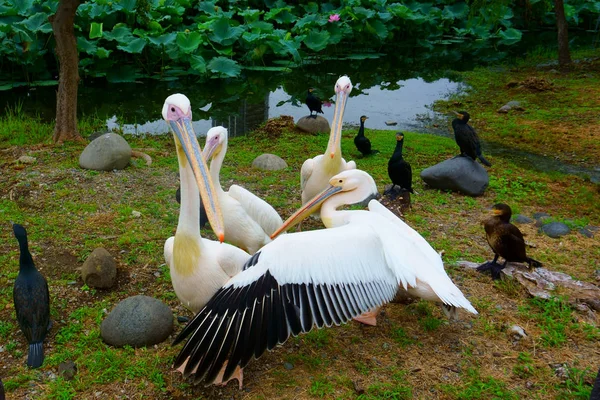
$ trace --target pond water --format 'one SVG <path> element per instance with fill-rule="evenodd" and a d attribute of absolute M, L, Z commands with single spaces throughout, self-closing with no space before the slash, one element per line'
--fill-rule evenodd
<path fill-rule="evenodd" d="M 325 118 L 331 120 L 333 115 L 334 85 L 338 77 L 344 73 L 344 61 L 339 61 L 323 76 L 314 76 L 311 69 L 295 71 L 289 76 L 277 73 L 274 77 L 275 87 L 262 87 L 261 83 L 270 80 L 269 73 L 252 73 L 249 81 L 243 82 L 236 80 L 214 80 L 198 83 L 149 81 L 137 83 L 107 84 L 85 84 L 79 87 L 78 106 L 80 115 L 93 115 L 106 120 L 108 130 L 121 130 L 125 133 L 158 135 L 168 133 L 168 127 L 160 115 L 163 100 L 171 93 L 180 92 L 185 94 L 191 99 L 194 118 L 194 127 L 199 135 L 204 135 L 212 126 L 221 125 L 228 127 L 232 136 L 242 135 L 268 119 L 282 115 L 292 116 L 296 120 L 310 113 L 304 102 L 309 85 L 315 87 L 317 96 L 325 101 L 323 108 Z M 427 81 L 419 76 L 407 79 L 397 79 L 401 75 L 396 73 L 395 80 L 387 83 L 373 81 L 372 76 L 365 82 L 348 72 L 354 86 L 344 114 L 344 124 L 358 126 L 360 115 L 369 116 L 366 127 L 374 129 L 388 129 L 422 131 L 427 129 L 423 123 L 423 119 L 429 120 L 435 113 L 430 109 L 433 103 L 460 91 L 463 85 L 446 77 Z M 55 113 L 55 87 L 39 87 L 26 90 L 6 92 L 5 104 L 11 107 L 20 103 L 26 113 L 39 116 L 50 121 Z M 307 82 L 304 86 L 295 82 Z M 289 82 L 278 82 L 278 78 Z"/>

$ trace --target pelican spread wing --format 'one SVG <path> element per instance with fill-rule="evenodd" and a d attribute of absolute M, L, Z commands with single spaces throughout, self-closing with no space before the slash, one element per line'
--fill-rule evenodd
<path fill-rule="evenodd" d="M 241 186 L 233 185 L 229 188 L 228 193 L 230 196 L 238 201 L 244 210 L 251 219 L 257 222 L 265 233 L 270 236 L 283 222 L 281 218 L 275 209 L 265 201 L 255 195 Z"/>
<path fill-rule="evenodd" d="M 253 357 L 258 358 L 266 350 L 286 341 L 289 336 L 310 331 L 314 325 L 320 327 L 343 323 L 394 298 L 397 288 L 396 276 L 387 263 L 388 257 L 378 236 L 368 229 L 348 225 L 343 227 L 284 235 L 265 246 L 246 263 L 244 271 L 233 277 L 207 304 L 185 328 L 175 340 L 175 344 L 190 336 L 175 362 L 175 368 L 185 364 L 184 376 L 194 375 L 195 381 L 212 382 L 224 365 L 227 365 L 223 378 L 228 379 L 237 366 L 244 367 Z"/>
<path fill-rule="evenodd" d="M 413 269 L 418 280 L 422 282 L 426 282 L 445 305 L 463 308 L 477 315 L 477 312 L 458 287 L 456 287 L 445 271 L 441 257 L 421 235 L 376 200 L 371 200 L 368 205 L 370 211 L 384 218 L 395 226 L 399 235 L 394 236 L 396 249 L 400 244 L 399 237 L 409 246 L 402 259 L 403 262 L 414 263 L 411 258 L 415 257 L 420 262 L 407 267 Z"/>

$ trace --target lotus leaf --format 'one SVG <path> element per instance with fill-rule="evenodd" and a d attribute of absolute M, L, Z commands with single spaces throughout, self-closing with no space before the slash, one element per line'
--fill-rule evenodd
<path fill-rule="evenodd" d="M 103 23 L 92 22 L 90 25 L 90 29 L 89 38 L 91 39 L 98 38 L 102 37 L 103 33 Z"/>
<path fill-rule="evenodd" d="M 190 64 L 195 73 L 203 74 L 206 73 L 206 63 L 205 59 L 201 56 L 197 55 L 194 55 L 190 57 Z"/>
<path fill-rule="evenodd" d="M 211 71 L 215 73 L 229 77 L 238 77 L 241 71 L 241 68 L 239 64 L 233 60 L 223 57 L 214 57 L 209 63 L 207 67 Z"/>
<path fill-rule="evenodd" d="M 177 32 L 176 42 L 179 47 L 183 52 L 188 53 L 195 51 L 202 42 L 202 35 L 198 32 Z"/>
<path fill-rule="evenodd" d="M 134 54 L 141 53 L 146 44 L 146 40 L 142 38 L 136 38 L 132 40 L 126 45 L 120 45 L 116 47 L 119 49 L 125 51 L 128 53 L 132 53 Z"/>
<path fill-rule="evenodd" d="M 304 40 L 304 44 L 309 48 L 314 51 L 319 51 L 324 49 L 328 45 L 328 41 L 330 37 L 329 31 L 319 31 L 311 30 L 308 34 Z"/>
<path fill-rule="evenodd" d="M 147 38 L 149 42 L 157 46 L 161 46 L 171 44 L 176 38 L 176 33 L 169 33 L 156 37 L 149 37 Z"/>
<path fill-rule="evenodd" d="M 239 26 L 232 27 L 229 20 L 225 18 L 219 18 L 213 22 L 211 28 L 212 32 L 208 37 L 214 42 L 224 46 L 229 46 L 236 42 L 239 38 L 244 32 L 244 28 Z"/>
<path fill-rule="evenodd" d="M 504 31 L 500 31 L 499 33 L 500 39 L 501 37 L 500 43 L 509 45 L 512 44 L 516 43 L 521 40 L 522 36 L 522 32 L 513 28 L 509 28 Z"/>
<path fill-rule="evenodd" d="M 52 27 L 48 20 L 48 16 L 44 13 L 36 13 L 19 24 L 23 26 L 33 33 L 38 32 L 47 33 L 52 32 Z"/>

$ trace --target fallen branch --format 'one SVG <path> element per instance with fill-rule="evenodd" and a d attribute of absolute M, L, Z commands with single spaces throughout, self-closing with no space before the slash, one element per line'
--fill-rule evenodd
<path fill-rule="evenodd" d="M 515 279 L 534 297 L 547 299 L 553 297 L 553 293 L 560 286 L 568 296 L 570 303 L 576 307 L 582 303 L 584 303 L 592 309 L 600 312 L 600 288 L 593 284 L 586 282 L 575 280 L 570 276 L 564 273 L 541 268 L 530 269 L 524 264 L 510 262 L 502 271 L 502 274 Z M 464 268 L 471 269 L 477 268 L 479 264 L 467 261 L 458 261 L 457 265 Z"/>

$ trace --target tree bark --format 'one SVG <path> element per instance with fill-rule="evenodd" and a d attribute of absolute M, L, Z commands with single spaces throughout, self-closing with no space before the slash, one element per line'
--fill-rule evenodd
<path fill-rule="evenodd" d="M 568 27 L 565 15 L 564 6 L 563 0 L 554 0 L 556 21 L 558 33 L 558 53 L 559 69 L 563 70 L 568 69 L 571 63 L 571 59 L 569 47 L 568 34 Z"/>
<path fill-rule="evenodd" d="M 78 68 L 78 55 L 77 44 L 74 31 L 74 22 L 76 11 L 82 0 L 60 0 L 56 14 L 50 17 L 52 27 L 56 42 L 56 52 L 59 63 L 59 83 L 57 95 L 56 123 L 53 135 L 53 141 L 60 144 L 66 140 L 73 140 L 78 141 L 83 140 L 78 130 L 77 123 L 77 96 L 79 79 Z"/>

